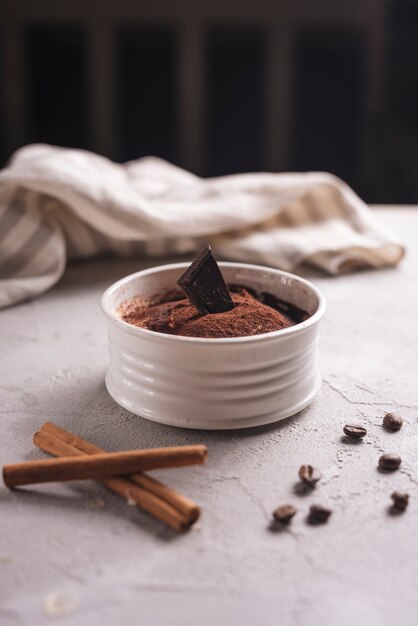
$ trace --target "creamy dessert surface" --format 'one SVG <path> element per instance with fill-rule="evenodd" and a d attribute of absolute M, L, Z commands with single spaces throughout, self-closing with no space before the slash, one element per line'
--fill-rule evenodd
<path fill-rule="evenodd" d="M 230 286 L 233 300 L 236 305 L 234 309 L 220 313 L 206 314 L 200 314 L 187 298 L 182 297 L 181 292 L 170 292 L 154 298 L 152 303 L 139 296 L 131 298 L 122 303 L 118 309 L 118 314 L 121 319 L 135 326 L 163 333 L 193 337 L 214 338 L 224 338 L 256 335 L 275 331 L 292 326 L 308 317 L 306 313 L 268 294 L 258 295 L 244 287 Z M 274 306 L 264 303 L 269 300 Z"/>

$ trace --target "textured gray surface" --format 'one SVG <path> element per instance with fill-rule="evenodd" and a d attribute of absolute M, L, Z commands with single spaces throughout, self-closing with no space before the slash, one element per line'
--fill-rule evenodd
<path fill-rule="evenodd" d="M 417 327 L 418 293 L 418 209 L 384 210 L 378 211 L 381 219 L 401 233 L 409 245 L 409 255 L 399 269 L 363 273 L 334 279 L 314 278 L 329 302 L 321 330 L 320 359 L 324 381 L 321 393 L 312 406 L 292 419 L 258 430 L 220 433 L 178 430 L 145 421 L 116 406 L 105 391 L 103 381 L 107 355 L 105 325 L 98 306 L 100 293 L 115 279 L 138 268 L 138 262 L 104 261 L 70 267 L 60 285 L 39 299 L 0 313 L 1 366 L 0 387 L 0 462 L 4 463 L 43 456 L 31 445 L 32 434 L 43 421 L 50 419 L 108 449 L 205 442 L 211 455 L 207 466 L 154 473 L 202 504 L 204 514 L 195 529 L 180 537 L 94 483 L 39 486 L 12 492 L 0 486 L 0 622 L 2 626 L 52 623 L 45 615 L 45 598 L 56 592 L 76 600 L 67 617 L 57 620 L 68 625 L 134 625 L 171 626 L 239 624 L 265 626 L 415 625 L 418 620 L 418 466 Z M 301 496 L 294 490 L 300 463 L 314 463 L 325 475 L 313 494 Z M 291 501 L 300 510 L 289 529 L 272 533 L 269 527 L 272 508 Z M 328 503 L 335 511 L 327 526 L 311 527 L 306 524 L 306 512 L 311 502 Z M 378 456 L 385 451 L 398 451 L 404 459 L 401 471 L 386 476 L 376 471 Z M 394 488 L 407 489 L 412 496 L 408 512 L 395 517 L 387 513 L 391 493 Z M 347 422 L 362 422 L 370 431 L 365 441 L 357 445 L 341 442 L 342 426 Z M 406 422 L 400 433 L 390 434 L 381 428 L 381 419 L 386 410 L 399 410 Z"/>

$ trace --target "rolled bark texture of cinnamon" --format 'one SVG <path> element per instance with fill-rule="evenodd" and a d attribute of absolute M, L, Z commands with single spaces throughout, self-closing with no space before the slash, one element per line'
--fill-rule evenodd
<path fill-rule="evenodd" d="M 107 453 L 85 440 L 47 421 L 34 435 L 34 443 L 43 450 L 60 458 L 7 465 L 3 469 L 4 482 L 8 487 L 44 482 L 90 478 L 101 480 L 107 487 L 178 531 L 186 530 L 197 520 L 200 514 L 199 507 L 188 498 L 154 479 L 140 472 L 144 469 L 178 467 L 204 463 L 207 457 L 207 448 L 201 445 Z"/>

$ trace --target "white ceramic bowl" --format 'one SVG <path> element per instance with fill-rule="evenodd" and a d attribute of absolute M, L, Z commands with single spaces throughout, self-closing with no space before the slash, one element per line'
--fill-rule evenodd
<path fill-rule="evenodd" d="M 102 296 L 102 306 L 108 325 L 110 355 L 106 381 L 107 389 L 116 402 L 133 413 L 153 421 L 175 426 L 202 429 L 233 429 L 267 424 L 293 415 L 310 404 L 320 387 L 321 379 L 317 363 L 318 327 L 325 309 L 324 298 L 313 284 L 295 275 L 265 267 L 236 263 L 219 263 L 226 281 L 251 287 L 260 292 L 265 291 L 294 304 L 311 314 L 306 321 L 279 331 L 246 337 L 213 339 L 176 336 L 135 327 L 121 320 L 116 312 L 122 301 L 137 295 L 151 297 L 175 287 L 177 279 L 187 267 L 188 263 L 178 263 L 144 270 L 123 278 L 111 286 Z"/>

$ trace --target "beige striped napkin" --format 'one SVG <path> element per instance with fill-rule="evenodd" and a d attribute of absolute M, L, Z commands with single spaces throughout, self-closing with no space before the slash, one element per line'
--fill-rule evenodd
<path fill-rule="evenodd" d="M 89 258 L 104 252 L 161 256 L 193 252 L 204 242 L 210 242 L 216 253 L 225 258 L 273 266 L 293 271 L 307 263 L 333 275 L 359 268 L 378 268 L 398 263 L 405 252 L 395 235 L 381 225 L 357 195 L 341 180 L 327 173 L 245 174 L 203 180 L 160 159 L 148 158 L 120 165 L 92 153 L 43 145 L 31 145 L 17 151 L 8 166 L 0 172 L 0 308 L 37 296 L 56 283 L 64 271 L 67 259 Z"/>

